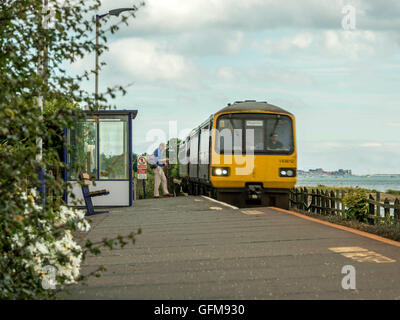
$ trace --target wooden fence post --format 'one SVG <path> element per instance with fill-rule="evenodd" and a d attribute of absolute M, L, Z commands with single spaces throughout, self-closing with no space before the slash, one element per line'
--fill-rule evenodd
<path fill-rule="evenodd" d="M 384 204 L 384 213 L 386 221 L 389 221 L 390 219 L 390 206 L 389 208 L 390 203 L 388 199 L 386 198 L 385 197 Z"/>
<path fill-rule="evenodd" d="M 331 210 L 330 214 L 336 215 L 335 200 L 335 194 L 333 190 L 331 190 L 330 195 L 330 206 Z"/>
<path fill-rule="evenodd" d="M 380 205 L 377 205 L 376 212 L 376 216 L 381 217 L 381 209 Z M 380 202 L 380 192 L 377 192 L 376 195 L 376 201 L 379 202 Z"/>
<path fill-rule="evenodd" d="M 369 215 L 374 217 L 373 220 L 374 220 L 374 224 L 376 224 L 375 211 L 375 204 L 374 204 L 370 202 L 369 203 L 369 207 L 368 211 Z M 369 197 L 369 201 L 370 200 L 374 201 L 374 199 L 372 195 L 370 193 Z"/>
<path fill-rule="evenodd" d="M 325 192 L 325 215 L 329 215 L 330 213 L 330 204 L 329 193 L 327 189 Z"/>
<path fill-rule="evenodd" d="M 295 205 L 295 196 L 296 188 L 293 188 L 291 194 L 292 200 L 291 205 L 292 203 L 292 208 L 296 209 L 294 208 L 296 208 Z"/>
<path fill-rule="evenodd" d="M 400 200 L 398 199 L 396 199 L 394 203 L 394 217 L 395 219 L 400 220 Z M 400 221 L 396 221 L 398 222 Z"/>
<path fill-rule="evenodd" d="M 322 189 L 321 192 L 321 200 L 322 214 L 325 215 L 326 215 L 326 194 Z"/>
<path fill-rule="evenodd" d="M 338 188 L 335 193 L 335 199 L 336 211 L 336 215 L 340 215 L 339 216 L 341 215 L 340 210 L 341 210 L 340 207 L 339 192 Z"/>
<path fill-rule="evenodd" d="M 341 194 L 340 200 L 341 204 L 341 214 L 343 218 L 346 218 L 346 213 L 345 206 L 343 202 L 344 196 L 345 198 L 345 194 L 344 190 L 341 190 L 340 194 Z"/>
<path fill-rule="evenodd" d="M 313 213 L 317 213 L 318 207 L 317 209 L 318 205 L 317 200 L 318 202 L 317 194 L 317 190 L 314 190 L 313 188 Z"/>
<path fill-rule="evenodd" d="M 325 203 L 324 192 L 322 189 L 320 192 L 320 198 L 321 214 L 324 215 L 325 213 Z"/>
<path fill-rule="evenodd" d="M 301 187 L 299 190 L 299 202 L 298 206 L 299 210 L 303 210 L 303 190 Z"/>
<path fill-rule="evenodd" d="M 304 210 L 304 188 L 301 188 L 300 190 L 301 194 L 300 201 L 300 210 Z"/>
<path fill-rule="evenodd" d="M 320 214 L 321 212 L 321 203 L 320 190 L 318 189 L 316 190 L 317 210 L 317 214 Z"/>
<path fill-rule="evenodd" d="M 313 188 L 311 191 L 311 212 L 314 213 L 316 212 L 316 200 L 315 191 Z"/>
<path fill-rule="evenodd" d="M 308 208 L 308 191 L 306 187 L 304 187 L 304 193 L 303 202 L 303 206 L 305 211 L 309 211 L 307 210 Z"/>

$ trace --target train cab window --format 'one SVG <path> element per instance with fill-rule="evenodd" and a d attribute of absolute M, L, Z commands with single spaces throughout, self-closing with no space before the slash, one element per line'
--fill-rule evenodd
<path fill-rule="evenodd" d="M 265 143 L 264 139 L 265 133 L 265 124 L 263 120 L 245 120 L 246 138 L 246 149 L 250 151 L 263 151 L 265 148 Z"/>
<path fill-rule="evenodd" d="M 292 147 L 293 143 L 292 134 L 291 123 L 290 119 L 275 118 L 277 119 L 267 119 L 267 136 L 268 140 L 267 145 L 267 151 L 290 151 Z"/>
<path fill-rule="evenodd" d="M 216 147 L 219 153 L 223 153 L 242 152 L 243 141 L 242 137 L 243 119 L 226 118 L 228 117 L 218 120 Z"/>
<path fill-rule="evenodd" d="M 281 115 L 253 113 L 251 114 L 231 114 L 223 115 L 218 118 L 216 132 L 216 152 L 223 154 L 236 153 L 239 151 L 242 153 L 254 152 L 256 154 L 288 154 L 294 150 L 293 143 L 293 137 L 292 122 L 289 116 Z"/>

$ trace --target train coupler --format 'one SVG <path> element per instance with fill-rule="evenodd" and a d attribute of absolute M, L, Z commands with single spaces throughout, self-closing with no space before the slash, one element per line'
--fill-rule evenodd
<path fill-rule="evenodd" d="M 247 199 L 252 200 L 261 200 L 263 192 L 262 189 L 263 188 L 259 185 L 248 185 L 247 188 Z"/>

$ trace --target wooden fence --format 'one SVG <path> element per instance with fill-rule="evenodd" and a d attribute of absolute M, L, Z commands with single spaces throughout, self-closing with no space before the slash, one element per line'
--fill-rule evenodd
<path fill-rule="evenodd" d="M 344 190 L 326 191 L 317 189 L 295 188 L 291 190 L 289 199 L 291 208 L 323 215 L 338 215 L 346 218 L 346 208 L 343 202 L 343 200 L 346 194 Z M 368 203 L 368 217 L 371 223 L 384 222 L 391 223 L 393 222 L 400 223 L 400 200 L 396 199 L 392 204 L 387 198 L 382 201 L 380 192 L 376 192 L 375 198 L 371 195 L 369 196 Z"/>

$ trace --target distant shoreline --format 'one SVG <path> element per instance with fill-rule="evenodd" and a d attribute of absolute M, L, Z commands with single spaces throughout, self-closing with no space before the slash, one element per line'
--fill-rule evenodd
<path fill-rule="evenodd" d="M 400 175 L 396 174 L 388 175 L 390 174 L 380 175 L 328 175 L 324 174 L 320 175 L 313 174 L 315 175 L 300 175 L 297 177 L 297 181 L 296 185 L 299 186 L 311 187 L 318 186 L 327 186 L 332 187 L 336 186 L 345 187 L 357 187 L 372 190 L 376 190 L 381 192 L 385 192 L 391 190 L 395 190 L 397 195 L 399 195 L 398 190 L 400 190 Z"/>

